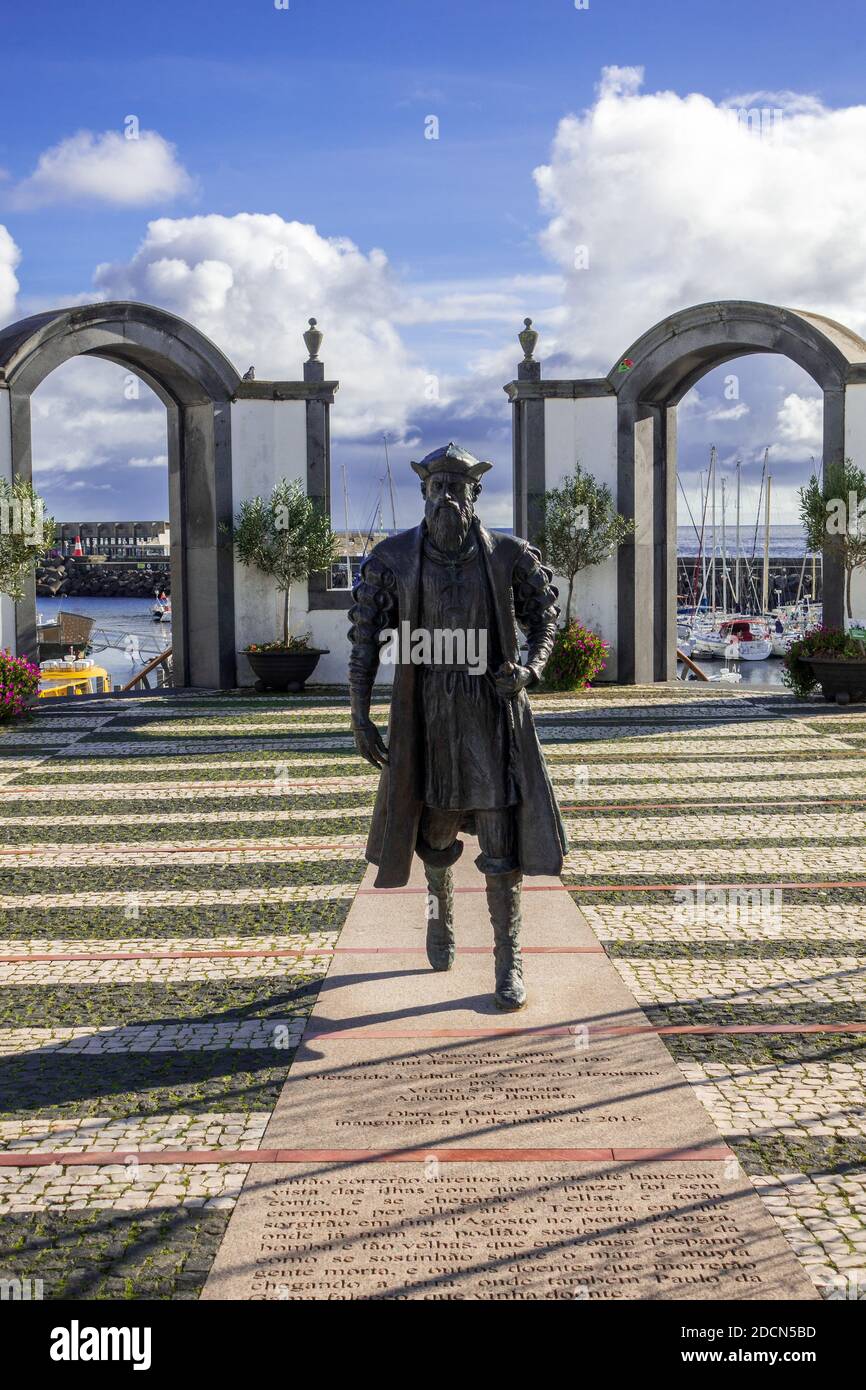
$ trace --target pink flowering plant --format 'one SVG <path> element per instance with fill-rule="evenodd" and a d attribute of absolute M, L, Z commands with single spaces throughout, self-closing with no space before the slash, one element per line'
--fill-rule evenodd
<path fill-rule="evenodd" d="M 7 650 L 0 653 L 0 724 L 9 722 L 25 714 L 38 691 L 40 676 L 39 667 L 23 657 L 12 656 Z"/>
<path fill-rule="evenodd" d="M 558 631 L 552 652 L 544 673 L 544 688 L 552 690 L 580 690 L 589 688 L 590 684 L 606 667 L 606 659 L 610 645 L 597 634 L 585 627 L 577 619 L 572 619 Z"/>

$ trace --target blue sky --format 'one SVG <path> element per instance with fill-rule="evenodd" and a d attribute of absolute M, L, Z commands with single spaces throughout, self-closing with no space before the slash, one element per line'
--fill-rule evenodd
<path fill-rule="evenodd" d="M 507 412 L 472 354 L 510 349 L 524 310 L 540 319 L 562 299 L 553 281 L 561 272 L 541 238 L 552 222 L 533 181 L 533 170 L 549 161 L 559 121 L 591 107 L 604 66 L 644 67 L 646 92 L 701 93 L 718 104 L 740 93 L 817 93 L 827 110 L 861 103 L 864 10 L 838 2 L 695 5 L 598 0 L 577 11 L 572 0 L 505 0 L 458 3 L 454 0 L 293 0 L 281 11 L 268 0 L 150 0 L 147 6 L 46 1 L 37 7 L 13 7 L 4 18 L 3 87 L 7 119 L 0 134 L 0 218 L 19 250 L 17 314 L 87 294 L 99 263 L 129 264 L 152 218 L 275 212 L 288 222 L 313 223 L 320 238 L 350 238 L 365 256 L 382 247 L 394 281 L 436 298 L 442 285 L 506 287 L 516 318 L 397 316 L 401 345 L 427 369 L 460 377 L 475 372 L 478 389 L 427 423 L 418 409 L 395 428 L 395 464 L 406 463 L 415 437 L 434 444 L 427 427 L 494 452 L 502 465 L 500 504 L 508 490 Z M 13 194 L 44 153 L 80 131 L 116 132 L 130 113 L 169 144 L 194 185 L 186 194 L 124 206 L 94 197 L 42 199 L 23 207 Z M 98 476 L 79 468 L 77 493 L 56 492 L 58 514 L 116 514 L 122 503 L 145 516 L 165 510 L 162 476 L 158 467 L 135 469 L 118 485 L 124 447 L 100 461 Z M 349 465 L 359 497 L 377 473 L 375 431 L 363 428 L 335 443 L 335 454 Z M 286 304 L 287 360 L 300 363 L 295 342 L 309 307 L 298 294 Z M 651 211 L 638 198 L 626 238 L 639 249 Z M 614 301 L 610 314 L 622 317 L 622 349 L 633 337 L 631 317 Z M 424 140 L 425 116 L 439 118 L 439 140 Z M 708 441 L 694 440 L 695 459 Z"/>
<path fill-rule="evenodd" d="M 437 276 L 542 267 L 534 240 L 540 221 L 528 176 L 545 157 L 558 119 L 588 104 L 603 64 L 644 64 L 655 87 L 702 91 L 716 99 L 751 90 L 819 90 L 831 106 L 862 100 L 864 10 L 835 1 L 755 4 L 748 0 L 712 5 L 596 0 L 580 12 L 568 0 L 311 0 L 290 0 L 290 10 L 278 12 L 268 0 L 150 0 L 147 5 L 48 2 L 9 8 L 4 19 L 3 87 L 7 110 L 16 112 L 0 133 L 0 165 L 14 175 L 27 174 L 41 151 L 76 129 L 110 130 L 131 111 L 174 143 L 201 184 L 201 205 L 214 212 L 262 210 L 313 221 L 323 235 L 350 235 L 363 246 L 385 242 L 395 265 Z M 12 217 L 8 225 L 27 253 L 26 282 L 30 293 L 51 296 L 88 283 L 94 263 L 132 252 L 142 232 L 142 214 L 90 208 Z M 443 131 L 438 142 L 420 140 L 425 114 L 439 113 Z"/>

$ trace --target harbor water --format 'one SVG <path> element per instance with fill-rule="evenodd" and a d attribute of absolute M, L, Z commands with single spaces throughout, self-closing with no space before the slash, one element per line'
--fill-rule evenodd
<path fill-rule="evenodd" d="M 94 619 L 94 631 L 92 639 L 93 661 L 108 672 L 113 686 L 126 684 L 152 657 L 158 647 L 170 647 L 172 638 L 170 622 L 155 623 L 152 614 L 154 598 L 92 598 L 64 596 L 60 598 L 38 598 L 37 615 L 47 621 L 55 618 L 60 610 L 81 614 Z M 118 645 L 104 646 L 100 631 L 117 641 Z"/>
<path fill-rule="evenodd" d="M 737 665 L 742 679 L 731 688 L 742 688 L 748 686 L 782 686 L 783 658 L 772 656 L 764 660 L 756 661 L 741 660 Z M 695 663 L 710 679 L 717 678 L 726 666 L 723 660 L 710 660 L 692 657 Z M 725 683 L 717 680 L 713 684 L 722 685 Z"/>

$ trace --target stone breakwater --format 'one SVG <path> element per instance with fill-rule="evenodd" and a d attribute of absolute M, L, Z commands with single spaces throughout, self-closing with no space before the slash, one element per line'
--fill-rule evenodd
<path fill-rule="evenodd" d="M 36 592 L 38 597 L 61 597 L 65 595 L 83 597 L 125 597 L 150 598 L 158 591 L 170 592 L 171 582 L 170 567 L 165 563 L 155 562 L 142 569 L 128 562 L 95 564 L 77 560 L 59 561 L 36 569 Z"/>

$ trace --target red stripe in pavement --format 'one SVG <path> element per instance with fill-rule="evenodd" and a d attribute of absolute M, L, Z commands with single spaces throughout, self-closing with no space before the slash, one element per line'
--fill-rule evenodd
<path fill-rule="evenodd" d="M 522 954 L 605 954 L 605 947 L 599 946 L 522 946 Z M 425 948 L 415 947 L 397 946 L 363 947 L 333 947 L 334 953 L 357 954 L 426 954 Z M 456 954 L 491 954 L 494 947 L 466 947 L 456 946 Z"/>
<path fill-rule="evenodd" d="M 841 1024 L 830 1023 L 812 1024 L 788 1024 L 784 1023 L 753 1025 L 739 1024 L 727 1025 L 665 1025 L 647 1028 L 613 1027 L 598 1030 L 599 1035 L 617 1036 L 621 1033 L 650 1032 L 661 1035 L 692 1034 L 774 1034 L 860 1033 L 866 1031 L 866 1021 Z"/>
<path fill-rule="evenodd" d="M 523 892 L 562 892 L 591 893 L 611 891 L 624 892 L 674 891 L 694 890 L 695 883 L 658 883 L 636 884 L 602 883 L 580 884 L 531 885 L 523 882 Z M 752 888 L 775 889 L 842 888 L 866 888 L 866 880 L 820 881 L 802 881 L 751 882 L 705 883 L 706 888 L 736 889 L 745 890 Z M 356 895 L 366 895 L 427 894 L 427 888 L 402 887 L 398 888 L 359 888 Z M 454 893 L 478 893 L 487 891 L 483 885 L 466 887 L 455 886 Z"/>
<path fill-rule="evenodd" d="M 308 1026 L 304 1036 L 305 1042 L 313 1038 L 353 1039 L 374 1038 L 416 1039 L 437 1037 L 470 1038 L 521 1036 L 561 1036 L 588 1035 L 594 1038 L 608 1038 L 638 1035 L 725 1035 L 754 1034 L 759 1035 L 782 1034 L 841 1034 L 866 1032 L 866 1022 L 844 1023 L 827 1023 L 817 1024 L 793 1024 L 789 1023 L 746 1025 L 647 1025 L 545 1025 L 508 1028 L 503 1027 L 426 1030 L 384 1029 L 369 1027 Z"/>
<path fill-rule="evenodd" d="M 751 883 L 723 882 L 704 885 L 708 887 L 727 889 L 745 889 L 754 888 L 777 889 L 805 889 L 866 888 L 866 880 L 816 881 L 775 881 Z M 589 884 L 583 885 L 569 884 L 563 885 L 564 891 L 583 892 L 609 891 L 630 891 L 675 890 L 694 889 L 694 883 L 668 884 Z"/>
<path fill-rule="evenodd" d="M 517 1036 L 573 1036 L 581 1030 L 576 1025 L 540 1025 L 508 1028 L 504 1027 L 422 1030 L 389 1029 L 364 1026 L 318 1026 L 313 1023 L 304 1033 L 303 1042 L 324 1038 L 340 1040 L 346 1037 L 350 1040 L 373 1038 L 416 1039 L 429 1038 L 468 1038 L 475 1039 Z"/>
<path fill-rule="evenodd" d="M 230 1164 L 293 1164 L 330 1162 L 353 1163 L 389 1163 L 424 1162 L 432 1158 L 444 1163 L 468 1162 L 507 1163 L 538 1162 L 624 1162 L 648 1161 L 669 1162 L 727 1160 L 733 1152 L 724 1144 L 702 1147 L 674 1149 L 566 1148 L 521 1148 L 507 1149 L 427 1148 L 394 1151 L 353 1149 L 211 1150 L 25 1151 L 0 1153 L 0 1167 L 79 1166 L 102 1166 L 126 1164 L 133 1160 L 141 1164 L 161 1165 L 170 1164 L 201 1165 Z"/>
<path fill-rule="evenodd" d="M 649 803 L 637 800 L 616 804 L 587 802 L 567 804 L 560 802 L 560 810 L 568 812 L 588 812 L 664 810 L 674 810 L 686 808 L 691 811 L 695 810 L 719 808 L 731 809 L 741 807 L 751 810 L 761 807 L 777 808 L 788 807 L 811 809 L 817 806 L 866 806 L 866 800 L 860 799 L 773 800 L 751 801 L 712 801 L 684 799 L 675 802 Z"/>
<path fill-rule="evenodd" d="M 153 859 L 160 855 L 180 853 L 191 854 L 236 853 L 253 853 L 307 850 L 323 851 L 345 849 L 350 847 L 334 843 L 314 844 L 307 843 L 289 844 L 257 844 L 253 846 L 235 845 L 207 846 L 175 846 L 171 847 L 149 846 L 143 843 L 140 850 L 147 851 Z M 1 849 L 0 854 L 12 857 L 47 853 L 44 847 L 37 846 L 25 848 Z M 100 850 L 106 853 L 117 852 L 117 847 L 108 844 L 99 846 Z M 67 852 L 68 846 L 58 846 L 59 853 Z M 129 844 L 124 842 L 123 854 L 129 852 Z"/>
<path fill-rule="evenodd" d="M 35 953 L 20 955 L 0 955 L 0 963 L 95 961 L 128 960 L 174 960 L 242 957 L 247 958 L 280 957 L 298 957 L 333 954 L 335 948 L 304 948 L 305 949 L 184 951 L 166 952 L 62 953 Z"/>

